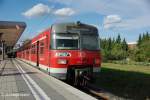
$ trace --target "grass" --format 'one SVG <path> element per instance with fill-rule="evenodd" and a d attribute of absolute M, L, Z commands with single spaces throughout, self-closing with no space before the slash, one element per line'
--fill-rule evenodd
<path fill-rule="evenodd" d="M 105 90 L 112 93 L 113 94 L 117 96 L 119 96 L 127 99 L 138 100 L 150 100 L 150 66 L 126 65 L 117 64 L 107 63 L 103 63 L 101 73 L 99 73 L 96 77 L 97 79 L 95 83 L 97 86 L 101 87 Z"/>

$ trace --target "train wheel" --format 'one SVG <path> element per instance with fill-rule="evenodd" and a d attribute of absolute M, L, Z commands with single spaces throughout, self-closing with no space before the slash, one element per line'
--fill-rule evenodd
<path fill-rule="evenodd" d="M 67 74 L 67 82 L 72 85 L 75 85 L 75 73 L 74 69 L 68 69 Z"/>

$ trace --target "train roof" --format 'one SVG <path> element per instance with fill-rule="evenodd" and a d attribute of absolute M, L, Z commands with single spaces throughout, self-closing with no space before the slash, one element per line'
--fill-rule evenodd
<path fill-rule="evenodd" d="M 51 31 L 52 35 L 54 33 L 69 33 L 67 32 L 71 33 L 75 33 L 86 34 L 97 35 L 98 37 L 98 30 L 95 26 L 87 24 L 82 23 L 78 21 L 76 22 L 72 22 L 58 23 L 53 24 L 51 27 L 52 33 Z M 50 29 L 50 27 L 48 28 L 44 31 L 39 34 L 32 39 L 25 42 L 24 43 L 18 50 L 18 51 L 23 49 L 28 48 L 28 45 L 31 44 L 31 43 L 33 39 L 37 39 L 38 38 L 40 34 L 42 34 L 46 31 Z M 83 32 L 80 32 L 81 31 Z"/>
<path fill-rule="evenodd" d="M 82 23 L 78 21 L 77 22 L 65 23 L 56 23 L 52 25 L 52 33 L 69 33 L 67 32 L 73 33 L 77 33 L 75 32 L 80 33 L 82 33 L 80 34 L 85 33 L 86 33 L 94 35 L 98 35 L 98 30 L 95 26 L 87 24 Z"/>

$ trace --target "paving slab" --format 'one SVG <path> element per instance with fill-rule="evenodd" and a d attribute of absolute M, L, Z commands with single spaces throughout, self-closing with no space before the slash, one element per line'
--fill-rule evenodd
<path fill-rule="evenodd" d="M 37 69 L 32 66 L 25 63 L 19 60 L 15 59 L 7 59 L 3 61 L 1 61 L 0 66 L 0 100 L 42 100 L 96 100 L 95 98 L 90 96 L 71 86 L 61 81 L 56 79 L 41 71 Z"/>

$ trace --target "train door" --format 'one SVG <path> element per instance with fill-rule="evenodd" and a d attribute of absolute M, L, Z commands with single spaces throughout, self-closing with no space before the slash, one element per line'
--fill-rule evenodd
<path fill-rule="evenodd" d="M 39 41 L 37 41 L 37 47 L 36 45 L 37 49 L 36 47 L 36 54 L 37 56 L 36 59 L 37 57 L 36 62 L 36 66 L 39 67 Z"/>
<path fill-rule="evenodd" d="M 31 45 L 29 48 L 29 61 L 31 61 Z"/>
<path fill-rule="evenodd" d="M 47 64 L 46 63 L 45 52 L 45 39 L 41 40 L 39 42 L 39 55 L 40 59 L 39 57 L 39 63 L 43 65 Z"/>

